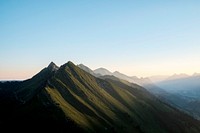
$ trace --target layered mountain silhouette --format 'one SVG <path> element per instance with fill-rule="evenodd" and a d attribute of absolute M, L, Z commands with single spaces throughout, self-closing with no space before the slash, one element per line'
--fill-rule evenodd
<path fill-rule="evenodd" d="M 26 128 L 32 131 L 38 132 L 42 131 L 49 132 L 108 132 L 153 133 L 196 133 L 200 132 L 200 122 L 194 119 L 186 114 L 181 112 L 167 104 L 159 100 L 144 88 L 136 84 L 131 83 L 125 80 L 122 80 L 111 75 L 98 77 L 93 76 L 94 73 L 87 68 L 81 69 L 69 61 L 69 62 L 59 67 L 52 63 L 30 79 L 20 82 L 8 82 L 0 83 L 0 104 L 1 108 L 0 113 L 0 129 L 8 131 L 9 133 L 10 127 L 16 126 L 15 131 L 28 132 Z"/>
<path fill-rule="evenodd" d="M 93 71 L 89 68 L 87 67 L 82 64 L 77 66 L 80 67 L 80 68 L 97 77 L 102 78 L 102 77 L 107 78 L 115 79 L 115 77 L 120 78 L 118 79 L 129 81 L 129 82 L 138 84 L 142 86 L 146 89 L 152 94 L 161 100 L 182 111 L 190 115 L 196 119 L 200 119 L 200 77 L 199 73 L 194 73 L 194 74 L 190 76 L 186 74 L 183 73 L 179 74 L 175 74 L 171 76 L 155 76 L 143 78 L 138 78 L 135 76 L 128 76 L 117 71 L 113 72 L 111 72 L 108 70 L 104 68 L 99 68 Z"/>
<path fill-rule="evenodd" d="M 186 112 L 195 118 L 199 119 L 200 120 L 200 80 L 200 76 L 197 74 L 190 76 L 183 74 L 179 75 L 174 75 L 165 80 L 161 82 L 156 83 L 157 85 L 165 91 L 165 93 L 163 93 L 157 94 L 161 97 L 169 101 L 167 102 L 182 110 Z"/>
<path fill-rule="evenodd" d="M 134 83 L 141 84 L 146 80 L 144 79 L 148 79 L 147 78 L 143 79 L 144 78 L 139 78 L 135 76 L 128 76 L 124 74 L 117 71 L 113 72 L 111 72 L 108 70 L 104 68 L 100 68 L 93 70 L 92 70 L 88 67 L 82 64 L 80 64 L 76 66 L 78 66 L 78 67 L 91 74 L 96 77 L 106 76 L 111 75 L 116 77 L 120 79 L 126 80 L 126 81 Z"/>

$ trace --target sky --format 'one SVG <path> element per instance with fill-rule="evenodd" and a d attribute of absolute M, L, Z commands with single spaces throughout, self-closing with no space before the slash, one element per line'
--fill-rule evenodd
<path fill-rule="evenodd" d="M 52 61 L 59 66 L 69 61 L 79 64 L 81 63 L 93 69 L 104 67 L 111 71 L 119 71 L 125 74 L 132 76 L 144 77 L 154 75 L 171 75 L 175 73 L 181 73 L 192 74 L 200 71 L 200 0 L 106 0 L 12 0 L 0 0 L 0 80 L 11 79 L 26 79 L 31 77 L 45 67 Z"/>

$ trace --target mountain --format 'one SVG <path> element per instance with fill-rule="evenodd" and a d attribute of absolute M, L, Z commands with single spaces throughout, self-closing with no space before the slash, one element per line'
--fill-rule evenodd
<path fill-rule="evenodd" d="M 197 107 L 200 106 L 200 76 L 197 74 L 190 76 L 177 76 L 180 78 L 172 78 L 165 80 L 161 82 L 157 82 L 156 85 L 163 89 L 169 95 L 166 95 L 160 94 L 160 97 L 167 99 L 169 104 L 173 104 L 175 108 L 176 107 L 184 111 L 192 116 L 197 119 L 200 119 L 200 108 Z"/>
<path fill-rule="evenodd" d="M 147 90 L 140 86 L 117 78 L 111 75 L 110 76 L 98 78 L 90 74 L 76 66 L 71 62 L 69 62 L 59 67 L 52 63 L 30 79 L 19 82 L 8 82 L 0 83 L 0 93 L 3 97 L 3 92 L 6 92 L 10 96 L 0 99 L 0 104 L 1 108 L 0 113 L 0 130 L 5 130 L 8 132 L 13 128 L 9 128 L 15 126 L 15 131 L 26 132 L 29 130 L 37 132 L 87 132 L 119 132 L 153 133 L 157 132 L 162 133 L 196 133 L 200 132 L 200 122 L 183 113 L 161 101 L 147 91 Z M 4 90 L 10 90 L 7 92 Z"/>
<path fill-rule="evenodd" d="M 189 77 L 189 75 L 182 73 L 180 74 L 175 74 L 171 76 L 170 76 L 165 80 L 173 80 L 178 79 L 185 78 Z"/>
<path fill-rule="evenodd" d="M 153 76 L 150 76 L 149 79 L 154 83 L 160 82 L 165 80 L 170 76 L 164 75 L 157 75 Z"/>
<path fill-rule="evenodd" d="M 95 74 L 90 68 L 82 64 L 77 65 L 78 67 L 87 72 L 94 76 Z"/>
<path fill-rule="evenodd" d="M 97 68 L 99 69 L 95 69 L 93 72 L 96 74 L 99 74 L 103 76 L 106 75 L 113 75 L 111 74 L 113 73 L 108 70 L 104 68 Z"/>
<path fill-rule="evenodd" d="M 181 73 L 183 74 L 175 74 L 171 76 L 161 76 L 163 75 L 154 76 L 147 78 L 138 78 L 135 76 L 131 77 L 121 73 L 117 71 L 113 72 L 114 73 L 110 72 L 104 68 L 103 70 L 110 74 L 106 76 L 106 73 L 102 73 L 98 75 L 97 75 L 93 72 L 92 76 L 93 75 L 97 77 L 105 79 L 109 78 L 115 80 L 117 76 L 120 80 L 121 82 L 125 82 L 128 81 L 132 83 L 135 83 L 142 86 L 159 99 L 165 102 L 178 109 L 187 113 L 193 117 L 197 119 L 200 119 L 200 109 L 195 106 L 200 103 L 200 83 L 199 74 L 195 73 L 191 76 Z M 91 73 L 90 70 L 89 73 Z"/>
<path fill-rule="evenodd" d="M 99 73 L 96 73 L 88 67 L 82 64 L 81 64 L 77 65 L 77 66 L 86 72 L 96 77 L 103 76 Z"/>
<path fill-rule="evenodd" d="M 197 95 L 200 93 L 196 93 L 196 91 L 199 91 L 200 89 L 200 76 L 191 76 L 183 77 L 181 76 L 180 78 L 170 79 L 172 78 L 157 83 L 158 86 L 169 92 L 176 93 L 177 93 L 177 92 L 182 94 L 183 95 L 188 95 L 189 93 L 193 93 L 192 97 L 197 97 L 198 99 L 200 95 Z M 191 92 L 192 90 L 195 91 L 195 93 Z"/>
<path fill-rule="evenodd" d="M 191 76 L 200 76 L 200 73 L 195 73 Z"/>
<path fill-rule="evenodd" d="M 133 82 L 134 80 L 138 80 L 138 78 L 136 76 L 130 77 L 117 71 L 113 72 L 113 73 L 108 70 L 104 68 L 99 68 L 94 70 L 94 71 L 88 67 L 82 64 L 80 64 L 76 66 L 78 66 L 78 67 L 87 72 L 96 77 L 99 77 L 107 75 L 112 75 L 118 78 L 129 81 L 129 82 Z"/>
<path fill-rule="evenodd" d="M 113 73 L 108 70 L 104 68 L 97 68 L 99 69 L 95 69 L 93 72 L 96 74 L 99 74 L 99 76 L 112 75 L 118 78 L 129 81 L 129 82 L 133 82 L 134 80 L 138 80 L 138 78 L 134 76 L 132 77 L 130 77 L 117 71 L 113 72 Z M 97 76 L 98 78 L 98 75 Z"/>
<path fill-rule="evenodd" d="M 114 71 L 112 75 L 114 75 L 114 76 L 119 78 L 122 79 L 126 80 L 130 82 L 133 82 L 139 79 L 135 76 L 131 76 L 133 77 L 128 76 L 117 71 L 115 71 L 115 73 Z"/>
<path fill-rule="evenodd" d="M 128 76 L 124 74 L 117 71 L 113 72 L 113 73 L 108 70 L 104 68 L 99 68 L 93 71 L 95 74 L 91 74 L 97 77 L 108 75 L 111 75 L 117 77 L 117 78 L 125 80 L 130 82 L 139 84 L 140 85 L 146 81 L 142 78 L 139 78 L 135 76 Z M 87 70 L 86 72 L 88 72 Z"/>

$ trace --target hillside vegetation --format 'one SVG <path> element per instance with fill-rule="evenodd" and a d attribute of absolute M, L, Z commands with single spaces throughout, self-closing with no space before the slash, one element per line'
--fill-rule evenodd
<path fill-rule="evenodd" d="M 4 83 L 0 83 L 1 95 L 4 90 L 10 88 L 9 96 L 1 99 L 0 103 L 3 108 L 1 111 L 0 126 L 3 128 L 17 125 L 16 131 L 26 132 L 25 126 L 34 131 L 42 131 L 40 130 L 59 132 L 73 131 L 84 132 L 116 132 L 137 133 L 141 132 L 148 133 L 196 133 L 200 132 L 200 122 L 181 112 L 162 102 L 156 98 L 139 85 L 134 84 L 115 78 L 105 77 L 97 78 L 76 66 L 71 61 L 58 68 L 53 62 L 46 68 L 45 68 L 31 79 L 18 83 L 16 87 L 12 91 L 12 82 L 7 85 Z M 8 105 L 7 101 L 10 101 Z M 10 85 L 11 88 L 7 87 Z"/>

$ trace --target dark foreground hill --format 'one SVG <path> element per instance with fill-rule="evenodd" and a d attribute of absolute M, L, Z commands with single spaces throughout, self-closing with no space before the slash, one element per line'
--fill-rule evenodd
<path fill-rule="evenodd" d="M 143 88 L 137 85 L 126 82 L 113 77 L 107 77 L 97 78 L 88 73 L 76 66 L 71 62 L 69 62 L 59 67 L 52 63 L 32 78 L 21 82 L 10 82 L 0 83 L 0 104 L 1 108 L 0 113 L 0 130 L 8 132 L 12 130 L 23 132 L 27 132 L 32 131 L 39 132 L 43 131 L 48 132 L 76 132 L 74 131 L 83 132 L 126 132 L 137 133 L 141 132 L 148 133 L 196 133 L 200 132 L 200 122 L 162 102 L 157 99 Z"/>

